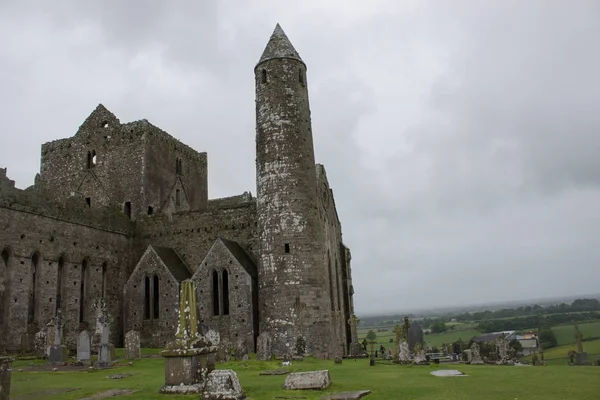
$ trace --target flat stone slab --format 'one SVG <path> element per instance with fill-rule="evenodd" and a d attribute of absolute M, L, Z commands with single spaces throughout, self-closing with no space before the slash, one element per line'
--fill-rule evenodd
<path fill-rule="evenodd" d="M 48 396 L 52 396 L 70 392 L 81 389 L 79 388 L 55 388 L 53 389 L 47 389 L 47 390 L 30 393 L 18 397 L 14 397 L 15 400 L 33 400 L 40 399 L 44 398 Z M 11 395 L 11 399 L 13 398 Z"/>
<path fill-rule="evenodd" d="M 134 390 L 130 389 L 113 389 L 98 393 L 90 397 L 82 398 L 79 400 L 98 400 L 110 397 L 113 397 L 127 395 L 135 392 Z"/>
<path fill-rule="evenodd" d="M 258 374 L 261 375 L 285 375 L 291 372 L 288 370 L 282 369 L 278 369 L 280 370 L 272 370 L 262 371 Z"/>
<path fill-rule="evenodd" d="M 351 391 L 335 393 L 324 397 L 320 400 L 350 400 L 359 399 L 370 394 L 371 394 L 371 390 L 363 390 L 359 391 Z"/>
<path fill-rule="evenodd" d="M 468 376 L 457 370 L 439 370 L 431 372 L 432 375 L 442 377 L 449 377 L 464 376 Z"/>
<path fill-rule="evenodd" d="M 320 390 L 325 389 L 330 386 L 331 382 L 330 375 L 328 370 L 321 370 L 315 371 L 298 372 L 287 375 L 283 388 L 287 390 Z"/>
<path fill-rule="evenodd" d="M 133 376 L 132 374 L 127 373 L 125 374 L 121 374 L 111 375 L 107 376 L 107 379 L 122 379 Z"/>

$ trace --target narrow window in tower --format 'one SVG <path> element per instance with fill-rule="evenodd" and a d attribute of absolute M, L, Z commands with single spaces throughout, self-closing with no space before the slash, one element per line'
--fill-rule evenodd
<path fill-rule="evenodd" d="M 175 204 L 176 206 L 180 206 L 180 190 L 178 189 L 176 189 Z"/>
<path fill-rule="evenodd" d="M 304 84 L 304 79 L 302 70 L 300 69 L 298 72 L 298 79 L 299 83 Z"/>
<path fill-rule="evenodd" d="M 217 317 L 220 313 L 219 300 L 219 280 L 217 271 L 213 271 L 212 276 L 212 293 L 213 311 L 213 315 Z"/>
<path fill-rule="evenodd" d="M 58 261 L 57 275 L 56 296 L 56 307 L 55 312 L 59 309 L 61 308 L 62 286 L 63 284 L 63 275 L 64 261 L 64 257 L 61 256 Z"/>
<path fill-rule="evenodd" d="M 159 319 L 159 292 L 160 294 L 159 287 L 159 279 L 157 275 L 154 275 L 153 278 L 153 319 Z"/>
<path fill-rule="evenodd" d="M 91 152 L 88 151 L 87 156 L 86 168 L 89 169 L 92 167 L 92 156 Z"/>
<path fill-rule="evenodd" d="M 102 277 L 101 290 L 101 294 L 102 298 L 106 298 L 107 277 L 107 264 L 105 261 L 102 266 Z"/>
<path fill-rule="evenodd" d="M 153 215 L 153 208 L 152 206 L 148 206 L 147 214 L 149 215 Z"/>
<path fill-rule="evenodd" d="M 290 247 L 289 243 L 285 243 L 284 248 L 285 253 L 290 253 Z"/>
<path fill-rule="evenodd" d="M 127 201 L 129 202 L 125 202 L 124 207 L 124 213 L 130 220 L 131 218 L 131 202 Z"/>
<path fill-rule="evenodd" d="M 86 204 L 89 206 L 87 207 L 91 207 L 91 199 L 92 198 L 89 197 L 85 198 L 86 202 Z"/>
<path fill-rule="evenodd" d="M 144 319 L 147 319 L 146 320 L 150 319 L 150 278 L 147 276 L 145 276 L 144 281 Z"/>
<path fill-rule="evenodd" d="M 88 266 L 88 260 L 83 260 L 82 265 L 80 283 L 80 289 L 79 312 L 79 321 L 80 323 L 85 321 L 86 315 L 85 309 L 86 303 L 87 282 Z"/>
<path fill-rule="evenodd" d="M 267 73 L 266 69 L 262 69 L 261 74 L 262 79 L 262 83 L 267 83 Z"/>
<path fill-rule="evenodd" d="M 178 169 L 179 171 L 179 175 L 183 175 L 182 170 L 183 169 L 182 165 L 182 161 L 180 158 L 178 163 L 179 165 Z"/>
<path fill-rule="evenodd" d="M 39 253 L 36 252 L 32 257 L 31 262 L 31 284 L 29 300 L 28 309 L 28 324 L 35 322 L 36 306 L 36 292 L 37 288 L 36 281 L 36 276 L 38 271 L 39 257 Z"/>
<path fill-rule="evenodd" d="M 223 296 L 223 315 L 229 315 L 229 287 L 228 276 L 228 272 L 227 270 L 223 270 L 222 276 Z"/>

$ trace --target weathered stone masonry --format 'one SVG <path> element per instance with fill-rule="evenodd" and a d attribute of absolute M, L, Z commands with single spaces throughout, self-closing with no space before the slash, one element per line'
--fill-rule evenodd
<path fill-rule="evenodd" d="M 208 200 L 207 154 L 192 149 L 145 120 L 124 123 L 100 104 L 71 137 L 42 144 L 41 169 L 32 187 L 20 191 L 6 175 L 6 169 L 0 169 L 0 283 L 5 289 L 0 301 L 0 334 L 8 351 L 31 350 L 33 335 L 44 328 L 60 306 L 65 320 L 65 344 L 74 351 L 78 333 L 84 329 L 94 331 L 94 303 L 104 297 L 111 315 L 111 341 L 122 346 L 124 332 L 134 329 L 140 332 L 142 347 L 164 346 L 174 333 L 180 281 L 191 278 L 196 282 L 198 315 L 203 326 L 220 332 L 222 340 L 255 352 L 258 334 L 269 333 L 272 355 L 293 355 L 299 338 L 306 342 L 307 352 L 320 356 L 343 356 L 357 339 L 348 322 L 353 312 L 350 250 L 343 244 L 341 226 L 324 166 L 315 164 L 306 66 L 278 24 L 255 68 L 256 102 L 256 199 L 249 192 L 228 198 Z"/>

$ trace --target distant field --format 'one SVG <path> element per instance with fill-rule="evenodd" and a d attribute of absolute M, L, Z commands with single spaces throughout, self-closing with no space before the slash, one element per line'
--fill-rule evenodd
<path fill-rule="evenodd" d="M 576 341 L 573 333 L 574 325 L 561 325 L 553 327 L 552 328 L 557 340 L 558 344 L 561 345 L 577 342 Z M 600 321 L 591 322 L 578 324 L 579 328 L 583 335 L 583 339 L 590 338 L 600 338 Z M 585 347 L 585 341 L 584 344 Z"/>
<path fill-rule="evenodd" d="M 481 335 L 480 331 L 473 329 L 467 329 L 465 330 L 451 330 L 441 334 L 429 334 L 424 337 L 425 341 L 433 346 L 439 347 L 443 344 L 449 344 L 454 342 L 460 339 L 465 342 L 468 342 L 472 337 L 476 336 Z"/>

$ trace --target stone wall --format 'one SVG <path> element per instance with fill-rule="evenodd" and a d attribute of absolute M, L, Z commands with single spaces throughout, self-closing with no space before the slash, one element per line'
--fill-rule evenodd
<path fill-rule="evenodd" d="M 164 208 L 170 212 L 178 209 L 173 207 L 176 184 L 181 184 L 181 197 L 185 197 L 186 209 L 205 209 L 207 204 L 207 153 L 199 153 L 169 135 L 145 120 L 123 124 L 107 109 L 100 104 L 86 120 L 73 137 L 46 143 L 42 146 L 41 179 L 44 189 L 60 202 L 76 194 L 87 200 L 92 209 L 109 206 L 116 207 L 135 220 L 141 215 L 154 214 Z M 181 160 L 181 172 L 176 167 L 176 163 Z"/>
<path fill-rule="evenodd" d="M 216 240 L 209 253 L 195 273 L 192 279 L 196 282 L 198 313 L 201 322 L 221 334 L 221 340 L 228 339 L 232 345 L 236 345 L 239 341 L 250 351 L 255 351 L 255 341 L 258 334 L 257 285 L 255 265 L 251 275 L 220 240 Z M 224 271 L 227 275 L 227 294 L 224 287 Z M 228 307 L 224 306 L 227 301 Z"/>
<path fill-rule="evenodd" d="M 125 331 L 135 330 L 140 332 L 140 342 L 142 347 L 164 347 L 168 342 L 173 340 L 177 328 L 179 303 L 179 282 L 172 274 L 150 246 L 141 258 L 123 289 L 124 304 L 123 309 Z M 145 278 L 149 277 L 149 284 L 153 285 L 154 274 L 158 277 L 159 286 L 158 293 L 158 315 L 156 316 L 150 311 L 145 316 Z M 150 285 L 150 303 L 154 294 Z"/>
<path fill-rule="evenodd" d="M 0 265 L 6 270 L 5 291 L 2 302 L 2 324 L 6 334 L 7 346 L 10 351 L 20 350 L 23 333 L 29 332 L 29 346 L 31 346 L 33 334 L 41 329 L 55 314 L 59 289 L 58 281 L 59 265 L 62 270 L 60 298 L 65 323 L 64 332 L 66 345 L 73 350 L 76 345 L 76 337 L 80 331 L 94 325 L 92 304 L 104 294 L 107 299 L 109 310 L 115 316 L 112 341 L 120 344 L 122 327 L 121 315 L 122 287 L 127 277 L 127 271 L 131 262 L 132 230 L 127 228 L 128 221 L 120 221 L 118 216 L 104 226 L 94 225 L 97 220 L 87 221 L 84 213 L 55 210 L 47 215 L 40 214 L 33 200 L 16 188 L 14 194 L 3 189 L 0 193 L 0 219 L 2 226 L 0 233 L 0 250 L 3 255 Z M 80 306 L 82 295 L 82 279 L 84 284 L 82 321 L 80 321 Z M 71 220 L 62 220 L 52 215 L 62 215 Z M 23 200 L 17 204 L 11 203 L 15 199 Z M 86 263 L 85 274 L 81 270 Z M 38 205 L 42 209 L 50 206 Z"/>

